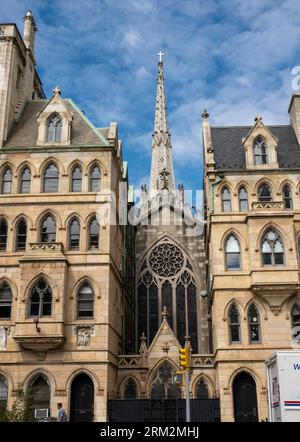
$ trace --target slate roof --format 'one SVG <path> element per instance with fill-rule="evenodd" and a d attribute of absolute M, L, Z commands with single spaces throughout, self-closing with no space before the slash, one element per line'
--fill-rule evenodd
<path fill-rule="evenodd" d="M 37 115 L 48 104 L 49 100 L 36 100 L 32 101 L 28 101 L 18 122 L 14 124 L 8 137 L 5 147 L 32 147 L 36 146 L 38 132 Z M 62 99 L 63 102 L 67 109 L 73 112 L 73 117 L 71 137 L 71 146 L 84 145 L 104 145 L 108 144 L 102 130 L 96 129 L 80 111 L 72 101 L 68 99 Z"/>
<path fill-rule="evenodd" d="M 212 139 L 214 150 L 214 154 L 216 165 L 216 169 L 221 170 L 229 170 L 227 169 L 237 170 L 246 169 L 245 158 L 245 152 L 242 143 L 242 139 L 244 139 L 253 126 L 238 126 L 234 127 L 211 127 Z M 300 168 L 300 146 L 299 146 L 292 126 L 288 125 L 283 125 L 279 126 L 267 126 L 274 136 L 279 140 L 277 153 L 279 166 L 281 168 Z"/>

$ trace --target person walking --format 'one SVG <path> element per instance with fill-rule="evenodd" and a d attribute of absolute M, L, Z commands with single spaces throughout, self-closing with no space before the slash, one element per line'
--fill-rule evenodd
<path fill-rule="evenodd" d="M 62 403 L 58 403 L 57 406 L 58 410 L 57 421 L 60 422 L 66 422 L 68 421 L 66 412 L 65 411 L 62 406 Z"/>

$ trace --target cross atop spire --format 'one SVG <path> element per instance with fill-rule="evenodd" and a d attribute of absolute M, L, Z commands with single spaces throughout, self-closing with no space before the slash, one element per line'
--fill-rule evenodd
<path fill-rule="evenodd" d="M 157 55 L 158 55 L 159 59 L 159 63 L 162 63 L 163 61 L 164 52 L 163 54 L 161 50 Z"/>
<path fill-rule="evenodd" d="M 157 54 L 159 58 L 158 65 L 157 92 L 156 96 L 155 117 L 152 145 L 152 157 L 151 164 L 150 185 L 149 190 L 151 198 L 164 189 L 175 193 L 175 183 L 172 156 L 172 148 L 168 126 L 165 94 L 164 89 L 163 56 L 164 55 L 161 51 Z"/>

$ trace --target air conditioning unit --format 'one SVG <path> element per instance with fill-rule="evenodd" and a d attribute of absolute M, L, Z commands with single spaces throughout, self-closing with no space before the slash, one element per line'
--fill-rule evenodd
<path fill-rule="evenodd" d="M 41 408 L 39 409 L 35 409 L 34 411 L 34 415 L 35 419 L 44 419 L 49 417 L 49 409 L 45 408 Z"/>

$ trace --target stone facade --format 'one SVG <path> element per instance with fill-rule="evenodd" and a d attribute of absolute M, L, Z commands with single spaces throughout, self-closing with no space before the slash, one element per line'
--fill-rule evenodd
<path fill-rule="evenodd" d="M 127 188 L 127 175 L 123 167 L 121 144 L 115 123 L 101 130 L 94 127 L 72 101 L 63 99 L 59 88 L 54 88 L 52 99 L 46 100 L 41 90 L 37 91 L 38 76 L 32 68 L 34 64 L 33 39 L 35 28 L 33 17 L 29 11 L 25 18 L 24 41 L 20 36 L 15 25 L 0 25 L 3 34 L 0 38 L 0 48 L 1 60 L 6 60 L 1 66 L 7 83 L 2 85 L 0 117 L 0 174 L 2 184 L 6 170 L 11 170 L 12 177 L 6 189 L 2 185 L 0 199 L 0 218 L 5 221 L 7 228 L 5 244 L 0 250 L 0 287 L 8 286 L 12 295 L 11 302 L 11 313 L 0 320 L 2 334 L 0 354 L 0 367 L 1 379 L 6 384 L 8 407 L 12 405 L 18 389 L 23 387 L 26 392 L 36 377 L 43 375 L 50 389 L 49 409 L 52 417 L 57 415 L 56 403 L 62 402 L 69 416 L 71 412 L 71 394 L 72 384 L 77 375 L 85 372 L 93 382 L 94 396 L 91 412 L 94 420 L 103 421 L 107 420 L 107 397 L 116 393 L 115 376 L 118 366 L 118 354 L 122 353 L 123 253 L 124 229 L 121 225 L 98 224 L 98 244 L 92 248 L 89 243 L 91 222 L 108 204 L 110 190 L 114 191 L 119 205 L 119 184 L 124 183 Z M 36 316 L 32 314 L 31 297 L 33 288 L 40 279 L 47 282 L 52 294 L 51 316 L 41 312 Z M 84 317 L 78 316 L 78 294 L 83 284 L 87 284 L 93 295 L 93 313 Z M 62 137 L 52 142 L 47 139 L 48 121 L 53 113 L 62 117 Z M 56 224 L 55 241 L 47 242 L 42 239 L 42 221 L 50 215 Z M 58 191 L 45 191 L 45 175 L 50 165 L 54 165 L 58 173 Z M 79 244 L 73 251 L 70 241 L 70 222 L 74 219 L 79 221 Z M 26 247 L 18 248 L 17 229 L 21 219 L 26 223 Z M 23 193 L 21 187 L 22 173 L 26 168 L 30 171 L 30 190 Z M 96 165 L 100 174 L 101 184 L 97 190 L 91 188 L 92 170 Z M 73 172 L 77 166 L 81 171 L 81 190 L 72 189 Z M 22 80 L 16 85 L 19 65 L 22 70 Z M 22 101 L 17 113 L 14 105 Z"/>
<path fill-rule="evenodd" d="M 299 304 L 299 251 L 298 244 L 299 220 L 299 170 L 300 166 L 298 154 L 299 146 L 296 138 L 297 130 L 293 122 L 300 119 L 293 106 L 292 126 L 266 127 L 260 116 L 256 117 L 253 127 L 233 127 L 219 128 L 210 126 L 207 112 L 203 112 L 203 138 L 205 165 L 205 176 L 204 180 L 207 227 L 206 245 L 209 265 L 208 269 L 209 279 L 208 295 L 212 326 L 214 365 L 216 373 L 216 387 L 220 396 L 222 422 L 235 420 L 235 397 L 233 383 L 239 373 L 249 373 L 254 381 L 257 400 L 257 414 L 254 419 L 263 420 L 268 417 L 266 370 L 265 362 L 275 351 L 296 348 L 292 334 L 292 309 Z M 267 262 L 263 255 L 264 249 L 264 236 L 269 229 L 279 235 L 278 251 L 283 251 L 283 258 L 279 257 L 277 262 Z M 234 304 L 239 313 L 240 338 L 232 341 L 230 333 L 230 309 Z M 228 265 L 228 238 L 233 235 L 239 245 L 239 265 Z M 257 310 L 259 326 L 259 338 L 252 339 L 249 308 L 254 304 Z M 264 143 L 264 152 L 256 151 L 256 140 Z M 270 195 L 263 194 L 262 186 L 269 185 Z M 294 96 L 292 103 L 297 104 L 300 97 Z M 246 203 L 242 201 L 246 194 Z"/>

